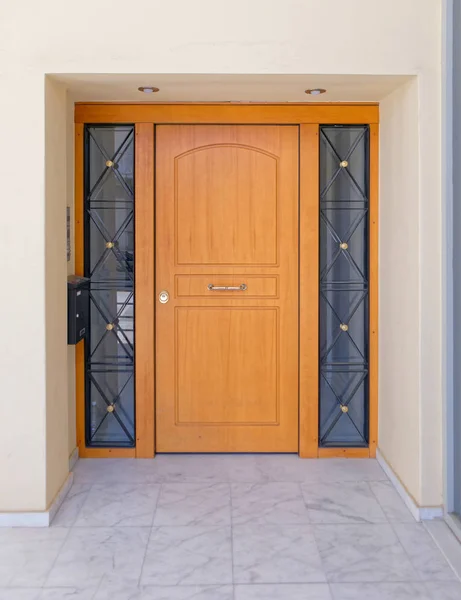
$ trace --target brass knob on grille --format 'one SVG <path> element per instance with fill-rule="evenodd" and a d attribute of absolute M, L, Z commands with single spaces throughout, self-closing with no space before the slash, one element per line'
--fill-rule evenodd
<path fill-rule="evenodd" d="M 114 324 L 110 323 L 109 322 L 106 326 L 106 330 L 110 331 L 114 329 Z"/>
<path fill-rule="evenodd" d="M 343 413 L 347 413 L 348 411 L 348 407 L 345 405 L 341 405 L 341 410 Z"/>
<path fill-rule="evenodd" d="M 109 160 L 105 162 L 106 166 L 106 167 L 110 168 L 114 166 L 114 165 L 113 161 Z"/>
<path fill-rule="evenodd" d="M 107 406 L 107 412 L 111 413 L 114 412 L 115 408 L 113 404 Z"/>
<path fill-rule="evenodd" d="M 346 160 L 344 160 L 340 162 L 340 167 L 342 168 L 346 168 L 348 165 L 348 161 Z"/>
<path fill-rule="evenodd" d="M 347 250 L 348 248 L 348 243 L 344 242 L 340 243 L 340 248 L 343 250 Z"/>
<path fill-rule="evenodd" d="M 347 324 L 342 323 L 341 325 L 340 323 L 340 329 L 345 332 L 348 331 L 349 328 Z"/>
<path fill-rule="evenodd" d="M 106 244 L 106 248 L 110 249 L 114 247 L 114 243 L 112 242 L 107 242 Z"/>

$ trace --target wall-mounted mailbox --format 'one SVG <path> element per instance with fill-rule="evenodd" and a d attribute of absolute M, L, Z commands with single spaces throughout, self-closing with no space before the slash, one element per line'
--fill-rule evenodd
<path fill-rule="evenodd" d="M 88 301 L 89 279 L 87 278 L 72 275 L 68 277 L 68 345 L 74 345 L 84 339 L 88 330 Z"/>

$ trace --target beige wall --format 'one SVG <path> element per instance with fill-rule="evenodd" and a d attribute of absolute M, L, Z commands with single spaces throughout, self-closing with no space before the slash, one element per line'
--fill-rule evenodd
<path fill-rule="evenodd" d="M 47 86 L 47 114 L 45 130 L 45 74 L 152 73 L 191 74 L 307 74 L 345 75 L 417 75 L 409 88 L 384 102 L 384 113 L 406 109 L 409 123 L 395 113 L 383 127 L 387 147 L 393 134 L 395 149 L 409 164 L 408 173 L 383 146 L 383 164 L 398 169 L 398 180 L 383 182 L 384 229 L 396 236 L 387 220 L 394 216 L 399 229 L 397 204 L 408 201 L 399 187 L 403 187 L 418 215 L 418 230 L 407 214 L 404 218 L 416 247 L 400 232 L 397 243 L 413 257 L 405 289 L 414 302 L 415 316 L 407 299 L 403 302 L 408 323 L 403 323 L 389 287 L 405 278 L 399 264 L 394 275 L 381 246 L 384 274 L 381 310 L 391 321 L 380 326 L 412 331 L 411 339 L 399 340 L 401 357 L 413 366 L 405 375 L 390 353 L 397 340 L 390 335 L 382 334 L 382 448 L 413 495 L 422 503 L 433 503 L 439 498 L 441 471 L 438 407 L 441 403 L 440 359 L 440 169 L 440 145 L 436 135 L 440 127 L 440 4 L 438 0 L 351 0 L 344 4 L 333 0 L 234 0 L 232 10 L 215 0 L 168 2 L 152 0 L 97 2 L 81 0 L 78 9 L 70 12 L 68 3 L 56 0 L 3 2 L 0 17 L 1 103 L 3 111 L 0 163 L 3 196 L 0 256 L 5 259 L 1 275 L 8 284 L 8 294 L 1 294 L 4 342 L 0 362 L 0 421 L 4 426 L 0 441 L 0 510 L 44 509 L 64 481 L 67 457 L 73 446 L 72 403 L 68 398 L 68 365 L 73 359 L 65 340 L 65 279 L 67 271 L 65 247 L 65 210 L 68 185 L 61 171 L 66 166 L 66 102 L 64 90 Z M 405 395 L 396 380 L 396 371 L 402 375 Z M 410 137 L 402 140 L 399 124 Z M 411 262 L 396 251 L 398 261 Z M 405 156 L 400 146 L 409 146 Z M 401 456 L 411 454 L 408 462 Z"/>
<path fill-rule="evenodd" d="M 66 279 L 67 275 L 66 252 L 66 194 L 67 190 L 66 171 L 66 87 L 46 79 L 45 84 L 45 287 L 46 393 L 46 493 L 47 504 L 52 501 L 68 473 L 68 443 L 67 356 L 66 352 L 67 338 L 66 320 L 67 316 L 67 292 Z"/>
<path fill-rule="evenodd" d="M 388 96 L 380 106 L 380 243 L 379 265 L 380 273 L 380 305 L 379 368 L 380 379 L 379 394 L 379 448 L 415 499 L 420 503 L 420 472 L 421 450 L 420 431 L 421 417 L 420 394 L 420 313 L 419 290 L 420 286 L 419 259 L 419 157 L 418 84 L 416 79 Z"/>
<path fill-rule="evenodd" d="M 441 351 L 441 221 L 440 188 L 440 121 L 437 112 L 427 115 L 428 123 L 421 122 L 422 103 L 429 90 L 424 89 L 424 79 L 419 77 L 399 88 L 380 103 L 380 153 L 380 325 L 379 448 L 418 505 L 439 506 L 443 503 L 442 448 Z"/>

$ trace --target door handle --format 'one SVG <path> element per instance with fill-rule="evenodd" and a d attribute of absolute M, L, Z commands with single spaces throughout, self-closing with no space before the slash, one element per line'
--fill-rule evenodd
<path fill-rule="evenodd" d="M 210 283 L 207 287 L 209 291 L 243 291 L 247 290 L 247 285 L 243 283 L 239 286 L 214 286 L 214 285 Z"/>

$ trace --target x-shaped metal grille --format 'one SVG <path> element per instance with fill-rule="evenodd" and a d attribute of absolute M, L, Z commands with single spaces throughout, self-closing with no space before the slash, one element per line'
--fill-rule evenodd
<path fill-rule="evenodd" d="M 368 126 L 326 126 L 321 128 L 320 167 L 320 393 L 320 445 L 325 446 L 362 446 L 368 444 L 368 169 Z"/>
<path fill-rule="evenodd" d="M 134 193 L 134 128 L 130 126 L 88 126 L 86 130 L 85 183 L 85 274 L 90 280 L 90 332 L 86 347 L 86 441 L 88 446 L 135 446 L 134 415 Z"/>

